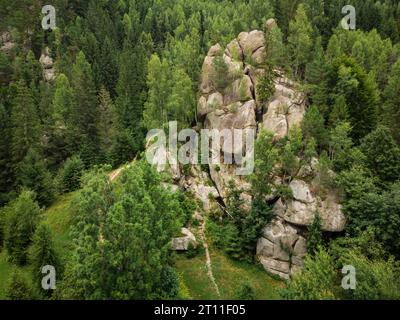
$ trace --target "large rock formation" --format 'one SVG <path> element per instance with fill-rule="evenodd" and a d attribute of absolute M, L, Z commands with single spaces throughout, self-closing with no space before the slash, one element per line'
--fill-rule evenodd
<path fill-rule="evenodd" d="M 287 78 L 282 71 L 276 70 L 275 93 L 267 103 L 261 103 L 257 90 L 258 81 L 265 71 L 263 65 L 265 49 L 263 32 L 257 31 L 242 32 L 224 48 L 217 44 L 211 47 L 203 63 L 197 112 L 200 122 L 198 126 L 207 129 L 254 129 L 257 133 L 262 127 L 273 133 L 277 139 L 286 136 L 291 128 L 301 123 L 306 111 L 305 97 L 296 83 Z M 265 227 L 262 235 L 257 244 L 257 257 L 266 270 L 285 279 L 302 267 L 304 257 L 307 252 L 307 228 L 313 221 L 317 212 L 320 216 L 323 232 L 338 232 L 343 231 L 346 221 L 334 190 L 330 190 L 320 193 L 317 185 L 318 159 L 313 159 L 309 164 L 303 165 L 295 176 L 289 181 L 279 176 L 275 176 L 276 184 L 286 183 L 292 191 L 293 198 L 287 199 L 272 197 L 267 200 L 272 203 L 275 216 L 272 222 Z M 202 172 L 199 166 L 192 166 L 190 172 L 183 173 L 182 167 L 168 168 L 175 181 L 182 188 L 191 191 L 201 204 L 205 212 L 218 208 L 226 200 L 228 183 L 232 180 L 243 190 L 243 197 L 247 204 L 251 202 L 250 187 L 247 178 L 236 174 L 237 164 L 225 164 L 223 162 L 217 165 L 209 163 L 209 172 Z M 230 150 L 226 150 L 224 144 L 212 150 L 212 154 L 222 156 L 229 152 L 233 154 L 243 153 L 243 143 Z M 160 150 L 156 158 L 168 157 L 167 150 Z M 271 27 L 275 22 L 269 19 L 267 26 Z M 219 205 L 213 206 L 215 198 Z"/>
<path fill-rule="evenodd" d="M 228 129 L 263 128 L 273 133 L 278 139 L 287 135 L 293 126 L 300 125 L 306 111 L 305 95 L 298 89 L 298 85 L 286 77 L 283 72 L 276 70 L 275 93 L 267 103 L 263 105 L 258 97 L 257 84 L 264 71 L 262 66 L 265 49 L 263 32 L 257 31 L 239 33 L 238 38 L 230 42 L 224 50 L 219 44 L 210 48 L 203 65 L 198 106 L 198 114 L 205 129 Z M 257 257 L 267 271 L 286 279 L 303 265 L 303 259 L 307 252 L 306 246 L 307 228 L 313 221 L 317 212 L 321 218 L 323 232 L 338 232 L 343 231 L 346 221 L 334 192 L 330 191 L 322 197 L 314 190 L 313 179 L 316 175 L 317 159 L 313 159 L 312 164 L 304 166 L 300 169 L 297 175 L 288 185 L 294 195 L 292 200 L 277 199 L 272 209 L 276 217 L 265 229 L 257 245 Z M 228 183 L 232 178 L 244 191 L 244 198 L 251 199 L 246 191 L 249 187 L 246 178 L 235 176 L 235 165 L 221 164 L 217 166 L 210 165 L 210 176 L 223 200 L 226 196 Z M 227 74 L 217 74 L 215 59 L 222 59 L 226 65 Z M 221 154 L 226 150 L 213 150 Z M 277 178 L 278 183 L 282 183 L 280 177 Z M 269 21 L 268 25 L 273 25 L 273 21 Z"/>

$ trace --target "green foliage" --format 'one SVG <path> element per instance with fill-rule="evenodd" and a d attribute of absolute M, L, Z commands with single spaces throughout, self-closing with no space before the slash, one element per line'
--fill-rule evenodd
<path fill-rule="evenodd" d="M 394 182 L 400 179 L 400 149 L 392 137 L 389 129 L 381 126 L 364 138 L 361 142 L 360 149 L 365 156 L 365 166 L 369 168 L 383 183 L 390 182 Z"/>
<path fill-rule="evenodd" d="M 59 186 L 61 193 L 65 193 L 73 191 L 80 187 L 80 181 L 83 174 L 84 168 L 84 164 L 82 160 L 78 156 L 74 156 L 67 159 L 59 171 L 58 176 L 58 180 Z"/>
<path fill-rule="evenodd" d="M 236 289 L 235 292 L 236 299 L 241 300 L 254 300 L 255 298 L 255 294 L 254 290 L 250 284 L 251 283 L 245 282 L 243 282 L 239 284 Z"/>
<path fill-rule="evenodd" d="M 336 273 L 334 262 L 332 258 L 326 250 L 319 248 L 315 253 L 315 257 L 309 256 L 306 257 L 303 269 L 294 275 L 292 280 L 288 284 L 287 288 L 283 289 L 281 293 L 282 298 L 292 300 L 330 300 L 335 299 Z"/>
<path fill-rule="evenodd" d="M 255 196 L 252 201 L 250 210 L 245 208 L 245 202 L 242 196 L 242 190 L 238 189 L 232 179 L 229 184 L 229 190 L 227 198 L 227 206 L 226 211 L 228 215 L 225 221 L 226 224 L 220 234 L 221 238 L 222 237 L 220 241 L 225 252 L 232 258 L 242 260 L 251 260 L 255 254 L 256 243 L 261 234 L 262 230 L 266 224 L 270 222 L 272 218 L 272 210 L 266 203 L 263 197 L 259 196 Z"/>
<path fill-rule="evenodd" d="M 378 115 L 377 114 L 377 105 L 379 101 L 379 93 L 373 78 L 370 77 L 361 66 L 351 59 L 346 57 L 336 58 L 333 64 L 333 68 L 330 75 L 329 87 L 334 89 L 334 98 L 337 105 L 337 96 L 344 96 L 348 111 L 349 121 L 352 127 L 351 135 L 355 142 L 359 142 L 359 140 L 370 132 L 376 127 Z"/>
<path fill-rule="evenodd" d="M 6 298 L 9 300 L 32 300 L 34 297 L 33 290 L 30 284 L 25 277 L 21 272 L 16 270 L 12 274 L 8 283 L 6 290 Z"/>
<path fill-rule="evenodd" d="M 12 131 L 11 152 L 13 164 L 15 167 L 24 159 L 29 149 L 37 147 L 39 143 L 40 131 L 40 124 L 33 96 L 31 90 L 26 85 L 25 80 L 19 80 L 15 86 L 15 96 L 13 102 L 11 117 Z"/>
<path fill-rule="evenodd" d="M 309 139 L 314 138 L 317 143 L 320 149 L 327 145 L 328 135 L 327 131 L 324 124 L 325 122 L 323 117 L 318 109 L 318 106 L 312 105 L 308 110 L 305 115 L 302 124 L 302 129 L 305 139 Z"/>
<path fill-rule="evenodd" d="M 398 143 L 400 143 L 400 136 L 398 130 L 396 130 L 397 125 L 400 120 L 400 114 L 398 106 L 400 105 L 400 99 L 398 93 L 400 90 L 400 58 L 393 66 L 389 78 L 388 83 L 385 89 L 384 94 L 384 120 L 388 125 L 391 130 L 393 135 Z"/>
<path fill-rule="evenodd" d="M 252 185 L 252 191 L 254 195 L 265 196 L 271 194 L 272 188 L 273 177 L 274 167 L 278 159 L 278 151 L 274 147 L 272 143 L 273 135 L 265 131 L 261 131 L 255 143 L 255 150 L 254 169 L 253 173 L 250 177 L 250 181 Z"/>
<path fill-rule="evenodd" d="M 4 106 L 0 103 L 0 206 L 7 202 L 11 188 L 13 175 L 12 174 L 12 166 L 10 150 L 9 151 L 10 145 L 10 132 L 9 117 Z"/>
<path fill-rule="evenodd" d="M 304 74 L 306 64 L 308 63 L 311 57 L 312 44 L 312 27 L 305 12 L 304 5 L 300 4 L 297 9 L 294 19 L 290 22 L 289 26 L 288 47 L 289 55 L 291 63 L 295 77 L 302 77 Z"/>
<path fill-rule="evenodd" d="M 42 277 L 43 279 L 42 267 L 49 265 L 54 267 L 56 271 L 56 279 L 62 279 L 62 270 L 59 257 L 55 249 L 50 228 L 45 224 L 40 224 L 37 228 L 33 236 L 32 245 L 29 258 L 30 263 L 32 268 L 32 272 L 34 284 L 37 290 L 47 297 L 51 296 L 52 291 L 50 290 L 44 291 L 42 288 Z"/>
<path fill-rule="evenodd" d="M 98 106 L 91 66 L 83 52 L 79 52 L 75 63 L 72 68 L 72 87 L 74 95 L 74 103 L 70 113 L 68 126 L 69 132 L 68 136 L 69 147 L 72 153 L 78 153 L 83 161 L 88 166 L 97 163 L 98 148 L 99 144 L 98 137 L 98 133 L 96 128 L 98 113 Z"/>
<path fill-rule="evenodd" d="M 312 255 L 315 255 L 319 248 L 323 246 L 322 227 L 321 222 L 321 218 L 318 212 L 316 212 L 312 223 L 308 228 L 307 245 L 307 252 Z"/>
<path fill-rule="evenodd" d="M 343 122 L 345 123 L 340 123 L 331 130 L 329 142 L 329 153 L 330 159 L 333 163 L 333 166 L 336 172 L 339 172 L 343 170 L 348 168 L 353 162 L 352 155 L 353 149 L 352 151 L 353 142 L 349 136 L 351 131 L 351 125 L 347 122 Z"/>
<path fill-rule="evenodd" d="M 168 265 L 170 240 L 179 229 L 179 223 L 183 213 L 176 195 L 166 190 L 161 184 L 161 180 L 157 173 L 146 162 L 138 162 L 125 170 L 115 184 L 110 184 L 105 169 L 99 169 L 85 177 L 82 190 L 77 200 L 76 222 L 73 234 L 76 240 L 74 252 L 70 264 L 72 280 L 69 289 L 64 289 L 73 296 L 80 295 L 86 299 L 154 299 L 164 295 L 159 290 L 162 283 L 162 270 Z"/>
<path fill-rule="evenodd" d="M 220 91 L 225 89 L 229 83 L 229 77 L 226 75 L 229 75 L 229 68 L 222 55 L 218 55 L 213 59 L 212 64 L 213 70 L 211 75 L 212 82 L 214 85 L 216 89 Z"/>
<path fill-rule="evenodd" d="M 97 125 L 97 129 L 99 136 L 100 151 L 103 162 L 111 163 L 111 152 L 115 139 L 118 129 L 118 116 L 117 111 L 114 105 L 109 93 L 106 89 L 102 88 L 99 93 L 99 115 Z"/>
<path fill-rule="evenodd" d="M 48 206 L 54 199 L 54 186 L 52 178 L 50 173 L 47 169 L 45 163 L 43 159 L 39 153 L 33 149 L 29 149 L 26 155 L 19 165 L 17 169 L 16 177 L 18 186 L 27 189 L 34 191 L 36 195 L 37 200 L 40 205 Z"/>
<path fill-rule="evenodd" d="M 26 264 L 27 259 L 27 253 L 28 247 L 31 243 L 34 232 L 39 221 L 41 212 L 39 206 L 35 201 L 35 197 L 33 193 L 29 191 L 23 191 L 18 198 L 9 204 L 5 209 L 6 217 L 5 215 L 4 232 L 4 245 L 12 261 L 20 265 Z"/>

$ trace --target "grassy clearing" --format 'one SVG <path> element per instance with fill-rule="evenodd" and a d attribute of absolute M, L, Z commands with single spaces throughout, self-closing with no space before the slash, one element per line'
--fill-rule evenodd
<path fill-rule="evenodd" d="M 235 261 L 229 258 L 223 252 L 211 248 L 211 257 L 213 268 L 213 272 L 221 294 L 220 298 L 230 300 L 235 298 L 235 291 L 238 285 L 244 281 L 248 282 L 253 288 L 255 292 L 256 299 L 261 300 L 271 300 L 279 298 L 277 290 L 285 285 L 280 281 L 275 280 L 268 275 L 260 266 L 242 262 Z M 197 299 L 206 300 L 219 299 L 209 278 L 208 279 L 204 254 L 202 253 L 191 259 L 186 258 L 184 254 L 177 255 L 176 262 L 176 267 L 182 278 L 192 298 Z"/>

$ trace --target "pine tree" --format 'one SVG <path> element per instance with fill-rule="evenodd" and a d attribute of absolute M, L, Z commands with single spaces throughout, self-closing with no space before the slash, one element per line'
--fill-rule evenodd
<path fill-rule="evenodd" d="M 178 69 L 172 73 L 172 86 L 167 101 L 168 119 L 172 121 L 178 121 L 179 128 L 186 128 L 190 126 L 194 119 L 195 110 L 196 106 L 195 99 L 194 95 L 192 91 L 192 82 L 188 75 L 182 69 Z"/>
<path fill-rule="evenodd" d="M 384 119 L 385 123 L 387 123 L 389 128 L 391 128 L 392 133 L 397 142 L 400 144 L 400 134 L 398 128 L 398 123 L 400 123 L 400 94 L 399 96 L 400 88 L 400 58 L 393 66 L 389 78 L 388 83 L 385 89 L 384 94 Z"/>
<path fill-rule="evenodd" d="M 77 210 L 73 234 L 76 239 L 74 251 L 71 262 L 74 292 L 83 292 L 83 298 L 90 299 L 145 299 L 156 298 L 164 293 L 160 293 L 163 269 L 169 264 L 170 238 L 179 230 L 179 222 L 182 218 L 183 212 L 175 194 L 171 193 L 162 187 L 160 178 L 154 168 L 144 161 L 134 163 L 130 168 L 126 169 L 114 184 L 110 184 L 108 175 L 104 169 L 98 170 L 85 177 L 82 191 L 77 201 Z"/>
<path fill-rule="evenodd" d="M 314 45 L 313 55 L 313 59 L 306 65 L 305 78 L 307 80 L 311 96 L 312 103 L 316 105 L 321 108 L 326 108 L 328 101 L 328 95 L 329 91 L 328 86 L 328 78 L 329 66 L 326 60 L 325 53 L 322 44 L 322 38 L 318 37 Z"/>
<path fill-rule="evenodd" d="M 98 57 L 93 65 L 93 71 L 95 82 L 98 87 L 104 86 L 109 93 L 114 97 L 115 96 L 116 86 L 118 79 L 118 64 L 117 53 L 115 49 L 116 45 L 107 35 L 99 50 Z"/>
<path fill-rule="evenodd" d="M 297 9 L 295 18 L 290 22 L 289 26 L 288 47 L 289 55 L 293 69 L 294 75 L 297 77 L 302 77 L 304 74 L 305 65 L 308 63 L 311 57 L 312 45 L 312 27 L 308 19 L 303 5 L 301 3 Z"/>
<path fill-rule="evenodd" d="M 27 154 L 29 148 L 33 148 L 38 147 L 41 133 L 40 123 L 32 94 L 30 90 L 25 83 L 23 79 L 17 82 L 15 89 L 15 97 L 13 101 L 11 116 L 12 132 L 11 149 L 12 159 L 14 166 L 17 166 Z"/>
<path fill-rule="evenodd" d="M 5 295 L 7 300 L 30 300 L 34 298 L 33 291 L 29 283 L 25 277 L 20 271 L 15 270 L 11 275 L 10 279 L 7 286 Z"/>
<path fill-rule="evenodd" d="M 118 117 L 117 112 L 109 93 L 106 89 L 102 88 L 99 93 L 99 116 L 97 126 L 97 130 L 99 134 L 100 151 L 103 161 L 107 161 L 111 160 L 111 152 L 116 135 L 119 128 L 117 127 L 118 123 Z"/>
<path fill-rule="evenodd" d="M 12 164 L 11 157 L 9 149 L 10 145 L 10 132 L 9 117 L 3 105 L 0 103 L 0 206 L 7 202 L 9 195 L 10 190 L 11 192 L 12 180 L 13 178 L 11 164 Z"/>
<path fill-rule="evenodd" d="M 130 140 L 134 143 L 132 152 L 135 154 L 143 148 L 144 133 L 142 126 L 144 104 L 146 100 L 146 90 L 147 56 L 142 41 L 135 44 L 126 41 L 120 58 L 120 66 L 119 77 L 117 85 L 117 96 L 116 105 L 119 115 L 119 121 L 122 129 L 127 130 L 131 136 Z M 132 160 L 127 158 L 125 161 Z"/>
<path fill-rule="evenodd" d="M 4 228 L 5 232 L 4 241 L 5 247 L 12 261 L 20 265 L 26 264 L 27 258 L 27 253 L 28 247 L 31 243 L 31 239 L 36 228 L 36 226 L 39 220 L 41 211 L 38 205 L 35 201 L 35 196 L 33 192 L 27 191 L 23 191 L 18 198 L 9 204 L 6 208 L 6 218 Z"/>
<path fill-rule="evenodd" d="M 44 160 L 38 152 L 31 148 L 27 153 L 23 160 L 19 163 L 16 174 L 16 180 L 19 187 L 25 188 L 33 191 L 36 193 L 39 204 L 47 206 L 53 201 L 54 197 L 54 188 L 51 175 L 47 169 Z"/>
<path fill-rule="evenodd" d="M 63 193 L 74 191 L 80 187 L 81 178 L 83 174 L 84 168 L 84 164 L 82 160 L 78 156 L 74 156 L 67 159 L 61 168 L 58 174 L 59 189 Z"/>
<path fill-rule="evenodd" d="M 302 131 L 306 140 L 309 140 L 310 138 L 314 138 L 321 150 L 326 144 L 327 146 L 328 134 L 324 122 L 325 122 L 323 117 L 316 106 L 314 105 L 310 107 L 305 115 L 302 125 Z"/>
<path fill-rule="evenodd" d="M 312 255 L 315 255 L 320 247 L 323 246 L 321 218 L 318 212 L 315 213 L 314 219 L 312 223 L 308 228 L 307 245 L 307 252 Z"/>
<path fill-rule="evenodd" d="M 390 131 L 387 127 L 379 126 L 376 130 L 367 135 L 361 142 L 360 149 L 366 157 L 366 167 L 373 171 L 378 176 L 382 182 L 396 182 L 400 177 L 400 148 L 396 143 L 390 133 Z"/>
<path fill-rule="evenodd" d="M 45 224 L 40 224 L 37 228 L 33 236 L 32 245 L 29 258 L 32 269 L 33 280 L 36 288 L 46 296 L 51 296 L 52 291 L 50 290 L 44 291 L 41 284 L 43 276 L 42 267 L 49 265 L 54 267 L 56 272 L 56 278 L 61 279 L 62 275 L 60 260 L 56 251 L 54 245 L 50 228 Z"/>
<path fill-rule="evenodd" d="M 98 135 L 96 126 L 98 114 L 98 106 L 94 83 L 90 64 L 87 61 L 83 52 L 80 52 L 77 57 L 72 69 L 72 85 L 74 97 L 74 101 L 69 120 L 68 126 L 69 132 L 68 137 L 70 148 L 72 153 L 78 152 L 85 164 L 88 166 L 96 163 L 99 144 L 98 139 Z"/>
<path fill-rule="evenodd" d="M 68 79 L 64 74 L 59 74 L 56 79 L 55 90 L 52 102 L 51 123 L 48 130 L 49 132 L 49 138 L 45 148 L 44 153 L 48 162 L 48 167 L 51 169 L 57 169 L 60 163 L 61 163 L 69 156 L 72 151 L 67 144 L 72 139 L 67 136 L 72 130 L 73 123 L 69 122 L 69 117 L 72 111 L 74 102 L 73 92 Z"/>
<path fill-rule="evenodd" d="M 331 98 L 335 99 L 338 95 L 345 97 L 349 118 L 352 128 L 352 139 L 357 143 L 366 135 L 376 128 L 378 117 L 378 111 L 377 106 L 379 102 L 379 94 L 376 83 L 372 74 L 368 75 L 363 68 L 356 63 L 353 59 L 345 57 L 334 60 L 333 69 L 330 75 L 329 86 L 333 88 Z"/>
<path fill-rule="evenodd" d="M 162 128 L 164 124 L 168 122 L 167 102 L 170 85 L 168 82 L 169 78 L 169 66 L 166 60 L 161 62 L 160 58 L 156 54 L 151 57 L 148 66 L 147 84 L 149 89 L 148 98 L 145 104 L 144 115 L 144 126 L 148 129 Z"/>

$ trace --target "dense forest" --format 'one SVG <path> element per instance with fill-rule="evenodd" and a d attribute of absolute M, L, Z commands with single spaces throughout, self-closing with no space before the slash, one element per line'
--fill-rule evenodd
<path fill-rule="evenodd" d="M 181 128 L 197 127 L 202 120 L 197 110 L 203 62 L 210 48 L 217 43 L 225 47 L 242 32 L 260 30 L 265 33 L 267 50 L 263 65 L 267 71 L 257 87 L 262 101 L 267 102 L 273 93 L 272 85 L 278 70 L 297 83 L 306 96 L 307 108 L 301 127 L 292 130 L 289 136 L 276 141 L 269 132 L 261 132 L 255 144 L 255 173 L 249 177 L 252 198 L 250 208 L 245 209 L 240 188 L 231 183 L 221 213 L 208 216 L 207 236 L 230 259 L 256 265 L 255 248 L 263 228 L 272 218 L 272 209 L 265 197 L 273 192 L 282 197 L 291 197 L 289 188 L 273 188 L 271 173 L 279 162 L 286 180 L 293 178 L 298 161 L 310 162 L 313 157 L 319 160 L 319 179 L 321 188 L 338 190 L 347 223 L 344 231 L 334 235 L 322 230 L 318 215 L 307 230 L 307 254 L 302 270 L 278 286 L 278 297 L 285 299 L 400 299 L 400 155 L 400 100 L 400 3 L 395 0 L 352 0 L 357 13 L 356 30 L 344 30 L 340 25 L 346 0 L 117 0 L 55 0 L 51 3 L 56 9 L 56 29 L 42 29 L 42 7 L 49 3 L 37 0 L 0 0 L 0 258 L 14 271 L 4 276 L 0 261 L 0 277 L 6 299 L 188 299 L 169 242 L 183 226 L 195 224 L 192 217 L 199 205 L 190 192 L 167 190 L 163 185 L 170 177 L 157 171 L 144 160 L 147 131 L 156 128 L 167 128 L 169 121 L 176 120 Z M 56 241 L 58 228 L 51 228 L 44 215 L 72 193 L 72 213 L 66 254 Z M 341 287 L 342 265 L 353 265 L 357 271 L 357 289 L 345 290 Z M 57 290 L 43 290 L 41 267 L 52 265 L 57 271 Z M 236 298 L 253 299 L 255 289 L 245 282 L 237 290 Z M 214 59 L 219 81 L 226 70 L 222 59 Z M 115 181 L 110 181 L 109 174 L 120 167 L 127 167 Z M 187 260 L 202 253 L 201 249 L 189 248 Z M 268 31 L 265 22 L 273 17 L 277 25 Z"/>

